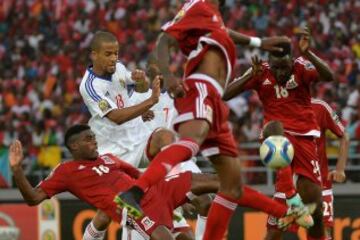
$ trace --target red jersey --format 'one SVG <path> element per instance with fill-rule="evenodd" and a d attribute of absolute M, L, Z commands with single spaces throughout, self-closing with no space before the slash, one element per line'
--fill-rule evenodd
<path fill-rule="evenodd" d="M 288 81 L 284 85 L 280 85 L 277 83 L 268 63 L 263 63 L 263 71 L 261 75 L 254 77 L 245 85 L 245 89 L 247 90 L 251 89 L 256 90 L 263 105 L 264 111 L 264 124 L 270 121 L 275 120 L 281 121 L 286 132 L 293 135 L 312 136 L 319 137 L 320 133 L 319 128 L 314 115 L 311 104 L 310 84 L 318 79 L 318 74 L 314 66 L 308 61 L 301 57 L 299 57 L 294 61 L 293 68 L 293 73 Z"/>
<path fill-rule="evenodd" d="M 328 170 L 328 161 L 326 153 L 326 138 L 325 134 L 326 130 L 330 130 L 333 133 L 340 138 L 344 135 L 344 127 L 340 121 L 337 115 L 327 103 L 321 100 L 317 99 L 312 99 L 311 101 L 313 110 L 320 128 L 321 134 L 320 138 L 316 139 L 317 146 L 320 163 L 320 172 L 321 170 L 323 189 L 330 189 L 332 185 L 331 181 L 327 180 Z"/>
<path fill-rule="evenodd" d="M 42 188 L 49 197 L 62 192 L 68 191 L 80 199 L 97 208 L 102 210 L 112 218 L 112 219 L 120 222 L 120 217 L 116 212 L 116 205 L 113 200 L 118 193 L 125 191 L 132 186 L 136 178 L 140 176 L 140 172 L 135 168 L 110 154 L 106 154 L 101 156 L 100 156 L 95 160 L 76 160 L 63 163 L 57 166 L 46 179 L 39 183 L 39 187 Z"/>
<path fill-rule="evenodd" d="M 189 59 L 185 69 L 185 76 L 190 75 L 195 69 L 197 65 L 201 60 L 202 55 L 206 52 L 206 48 L 211 45 L 219 48 L 224 54 L 226 58 L 228 74 L 228 81 L 231 77 L 236 58 L 236 54 L 234 42 L 232 40 L 229 36 L 218 8 L 213 4 L 206 0 L 188 0 L 182 7 L 173 20 L 165 24 L 162 28 L 163 31 L 171 35 L 176 39 L 183 54 Z"/>

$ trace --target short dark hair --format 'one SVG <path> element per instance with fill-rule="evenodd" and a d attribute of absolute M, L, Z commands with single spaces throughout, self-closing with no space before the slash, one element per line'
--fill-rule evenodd
<path fill-rule="evenodd" d="M 73 136 L 78 134 L 82 132 L 90 129 L 91 128 L 87 125 L 83 124 L 77 124 L 72 126 L 66 131 L 64 139 L 64 143 L 65 145 L 70 151 L 69 143 L 70 145 L 70 141 Z"/>
<path fill-rule="evenodd" d="M 90 45 L 91 51 L 98 51 L 100 48 L 102 42 L 117 42 L 117 39 L 115 35 L 109 32 L 103 31 L 97 31 L 91 41 Z"/>
<path fill-rule="evenodd" d="M 282 51 L 270 51 L 270 55 L 276 57 L 284 57 L 288 55 L 291 55 L 291 50 L 292 52 L 291 45 L 290 43 L 280 43 L 274 46 L 278 47 L 282 49 Z"/>

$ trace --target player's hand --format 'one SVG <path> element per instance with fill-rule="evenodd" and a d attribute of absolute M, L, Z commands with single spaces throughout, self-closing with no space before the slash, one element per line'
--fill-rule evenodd
<path fill-rule="evenodd" d="M 150 97 L 153 103 L 154 104 L 158 103 L 160 95 L 161 90 L 160 88 L 160 84 L 162 76 L 158 75 L 159 76 L 156 76 L 152 84 L 152 93 L 151 97 Z"/>
<path fill-rule="evenodd" d="M 309 28 L 307 27 L 305 27 L 297 32 L 300 36 L 299 45 L 299 49 L 301 53 L 302 54 L 306 54 L 308 51 L 309 50 L 311 37 Z"/>
<path fill-rule="evenodd" d="M 262 60 L 256 55 L 251 58 L 252 62 L 252 75 L 255 76 L 261 75 L 262 71 L 263 73 Z"/>
<path fill-rule="evenodd" d="M 142 70 L 137 69 L 131 73 L 131 77 L 135 83 L 135 91 L 143 93 L 148 91 L 149 87 L 149 82 L 144 71 Z"/>
<path fill-rule="evenodd" d="M 172 75 L 170 75 L 166 80 L 167 86 L 167 90 L 169 94 L 169 96 L 173 98 L 177 98 L 185 96 L 185 85 L 182 80 Z"/>
<path fill-rule="evenodd" d="M 328 176 L 328 180 L 331 180 L 338 183 L 343 183 L 346 179 L 346 175 L 344 170 L 334 170 L 330 172 L 329 172 Z"/>
<path fill-rule="evenodd" d="M 154 112 L 151 110 L 150 110 L 146 111 L 146 112 L 142 114 L 142 119 L 144 122 L 153 120 L 155 116 Z"/>
<path fill-rule="evenodd" d="M 270 37 L 262 38 L 261 45 L 261 47 L 260 48 L 266 51 L 283 51 L 283 49 L 282 48 L 277 46 L 279 44 L 286 43 L 291 44 L 291 39 L 285 36 L 277 36 L 275 37 Z"/>
<path fill-rule="evenodd" d="M 140 82 L 145 81 L 146 77 L 145 72 L 143 70 L 137 69 L 135 70 L 131 73 L 131 78 L 136 82 Z"/>
<path fill-rule="evenodd" d="M 10 166 L 13 170 L 17 168 L 21 167 L 21 163 L 23 159 L 23 151 L 21 142 L 19 140 L 15 140 L 10 146 L 9 153 L 9 160 Z"/>

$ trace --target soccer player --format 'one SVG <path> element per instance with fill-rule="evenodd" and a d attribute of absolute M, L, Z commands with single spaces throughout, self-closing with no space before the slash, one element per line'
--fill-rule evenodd
<path fill-rule="evenodd" d="M 145 92 L 148 89 L 144 71 L 139 70 L 129 73 L 125 66 L 118 61 L 119 44 L 115 36 L 108 32 L 96 32 L 91 42 L 91 56 L 92 66 L 88 66 L 80 85 L 80 93 L 91 114 L 91 118 L 89 124 L 96 136 L 98 142 L 100 154 L 107 153 L 111 153 L 124 160 L 137 168 L 141 162 L 146 162 L 146 153 L 145 149 L 148 144 L 150 153 L 154 150 L 156 141 L 160 141 L 165 130 L 154 133 L 152 137 L 153 143 L 148 143 L 143 139 L 148 139 L 151 133 L 143 123 L 141 116 L 159 101 L 160 87 L 160 79 L 154 81 L 152 94 L 145 100 L 137 105 L 133 105 L 129 97 L 128 89 L 135 84 L 135 91 Z"/>
<path fill-rule="evenodd" d="M 267 127 L 271 127 L 270 121 L 282 124 L 285 132 L 285 136 L 292 142 L 295 152 L 294 158 L 290 167 L 277 171 L 276 190 L 283 189 L 286 195 L 288 205 L 302 205 L 301 198 L 304 203 L 317 202 L 317 208 L 313 215 L 315 223 L 308 231 L 308 239 L 324 239 L 324 229 L 322 221 L 322 215 L 321 180 L 319 160 L 317 152 L 315 139 L 320 137 L 320 130 L 311 106 L 310 85 L 311 83 L 319 80 L 332 81 L 334 77 L 332 72 L 326 63 L 319 58 L 309 49 L 310 39 L 310 34 L 308 29 L 304 29 L 301 33 L 301 37 L 299 43 L 299 48 L 303 57 L 292 59 L 291 44 L 282 44 L 283 52 L 273 51 L 270 54 L 268 63 L 263 63 L 257 58 L 253 58 L 253 67 L 229 86 L 224 97 L 227 100 L 243 91 L 253 89 L 258 93 L 259 97 L 263 104 L 264 112 L 264 123 Z M 292 173 L 294 173 L 298 195 L 294 186 Z M 264 137 L 268 134 L 264 131 Z"/>
<path fill-rule="evenodd" d="M 179 114 L 174 122 L 174 126 L 179 135 L 180 139 L 162 150 L 153 160 L 147 170 L 130 190 L 119 195 L 121 200 L 121 205 L 141 215 L 139 203 L 146 189 L 162 179 L 175 165 L 192 157 L 200 150 L 203 155 L 210 158 L 219 176 L 221 187 L 210 209 L 204 239 L 221 239 L 226 231 L 231 217 L 237 205 L 248 203 L 254 208 L 266 211 L 274 211 L 279 216 L 286 216 L 287 209 L 282 207 L 272 200 L 248 187 L 242 187 L 241 182 L 240 163 L 238 157 L 238 150 L 227 121 L 229 110 L 221 98 L 224 90 L 231 78 L 236 56 L 235 43 L 251 45 L 269 50 L 279 49 L 273 45 L 282 42 L 289 42 L 288 38 L 277 38 L 279 37 L 261 39 L 248 37 L 228 29 L 224 25 L 219 9 L 226 1 L 208 0 L 192 0 L 186 2 L 173 20 L 163 26 L 157 42 L 155 52 L 164 81 L 165 87 L 175 99 L 175 106 Z M 169 52 L 173 46 L 178 47 L 187 58 L 184 78 L 184 82 L 174 77 L 169 71 Z"/>
<path fill-rule="evenodd" d="M 332 182 L 334 181 L 340 183 L 345 181 L 346 177 L 344 169 L 345 170 L 348 154 L 349 139 L 339 118 L 337 115 L 327 103 L 319 99 L 312 98 L 311 103 L 317 122 L 320 128 L 321 134 L 320 138 L 316 138 L 317 149 L 320 162 L 320 168 L 322 181 L 323 220 L 325 227 L 325 234 L 328 239 L 332 239 L 333 217 L 334 219 L 333 204 L 333 199 Z M 329 131 L 334 134 L 340 139 L 338 158 L 335 170 L 329 172 L 328 165 L 328 159 L 326 153 L 326 132 Z M 269 240 L 274 240 L 281 239 L 282 231 L 277 230 L 277 228 L 272 225 L 271 219 L 268 223 L 268 231 L 266 239 Z M 275 199 L 285 203 L 285 193 L 279 192 L 275 195 Z M 297 226 L 292 226 L 289 230 L 292 232 L 297 232 L 298 228 Z"/>
<path fill-rule="evenodd" d="M 80 199 L 101 210 L 109 216 L 115 221 L 120 222 L 121 218 L 116 204 L 113 200 L 115 195 L 120 191 L 124 191 L 133 185 L 135 178 L 140 177 L 140 172 L 135 168 L 119 159 L 111 154 L 99 155 L 97 151 L 97 145 L 94 134 L 88 125 L 74 125 L 65 133 L 65 143 L 73 157 L 73 160 L 65 162 L 57 166 L 49 175 L 46 179 L 39 183 L 37 187 L 33 188 L 27 180 L 21 167 L 23 156 L 21 142 L 15 141 L 10 148 L 9 159 L 14 178 L 19 189 L 25 201 L 30 205 L 36 205 L 43 201 L 59 193 L 67 191 L 72 193 Z M 156 239 L 160 240 L 169 239 L 173 239 L 168 229 L 172 230 L 172 224 L 173 210 L 187 201 L 189 196 L 211 192 L 216 192 L 219 186 L 217 177 L 207 174 L 194 174 L 187 172 L 182 174 L 174 175 L 165 179 L 148 189 L 141 203 L 141 206 L 145 214 L 143 218 L 136 220 L 127 218 L 131 226 L 144 236 L 145 239 Z"/>

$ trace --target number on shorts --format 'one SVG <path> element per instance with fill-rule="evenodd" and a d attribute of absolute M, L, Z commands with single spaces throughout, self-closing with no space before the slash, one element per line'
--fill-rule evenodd
<path fill-rule="evenodd" d="M 99 165 L 98 167 L 93 167 L 92 170 L 93 170 L 100 176 L 102 176 L 105 172 L 105 174 L 108 173 L 109 173 L 109 168 L 103 165 Z"/>
<path fill-rule="evenodd" d="M 323 201 L 323 215 L 326 216 L 332 216 L 333 214 L 333 206 L 331 202 L 329 202 Z"/>

